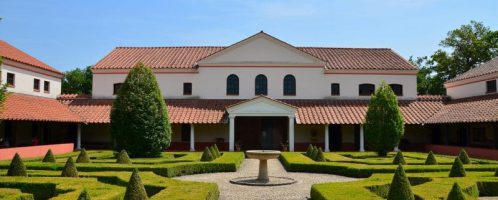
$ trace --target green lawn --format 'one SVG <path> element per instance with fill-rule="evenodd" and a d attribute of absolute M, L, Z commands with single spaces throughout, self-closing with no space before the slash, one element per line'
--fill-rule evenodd
<path fill-rule="evenodd" d="M 80 152 L 75 152 L 56 156 L 56 163 L 42 163 L 41 158 L 25 159 L 24 163 L 28 170 L 29 177 L 5 177 L 10 161 L 0 161 L 0 199 L 52 199 L 63 200 L 76 199 L 82 189 L 86 188 L 93 199 L 111 200 L 122 199 L 132 170 L 136 168 L 140 170 L 140 175 L 150 199 L 218 199 L 219 193 L 217 185 L 213 183 L 205 183 L 175 180 L 170 177 L 188 174 L 218 172 L 231 172 L 237 170 L 244 158 L 243 153 L 225 152 L 221 157 L 209 162 L 200 162 L 202 153 L 196 152 L 186 152 L 164 153 L 161 158 L 143 158 L 131 159 L 134 164 L 117 164 L 112 151 L 87 151 L 92 163 L 76 163 L 80 178 L 60 178 L 61 171 L 68 157 L 73 157 L 74 161 Z"/>

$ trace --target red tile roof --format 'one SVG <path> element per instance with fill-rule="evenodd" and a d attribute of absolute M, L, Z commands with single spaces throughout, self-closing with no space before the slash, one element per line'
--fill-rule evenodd
<path fill-rule="evenodd" d="M 459 123 L 482 122 L 498 122 L 498 94 L 491 94 L 482 96 L 472 97 L 449 101 L 433 116 L 428 119 L 425 123 Z"/>
<path fill-rule="evenodd" d="M 4 106 L 4 110 L 0 114 L 0 119 L 5 120 L 33 121 L 61 122 L 82 122 L 80 116 L 70 111 L 68 107 L 62 104 L 55 99 L 44 98 L 12 93 L 10 93 L 6 99 Z"/>
<path fill-rule="evenodd" d="M 456 82 L 461 80 L 473 78 L 498 72 L 498 57 L 496 57 L 491 60 L 478 66 L 463 73 L 450 80 L 449 79 L 446 83 Z"/>
<path fill-rule="evenodd" d="M 62 74 L 63 73 L 59 71 L 54 68 L 35 58 L 15 47 L 2 40 L 0 40 L 0 56 L 4 58 L 36 67 L 45 70 L 53 72 L 58 74 Z"/>
<path fill-rule="evenodd" d="M 191 69 L 196 68 L 196 62 L 201 59 L 222 50 L 227 47 L 202 46 L 198 47 L 118 47 L 112 51 L 95 65 L 92 69 L 130 69 L 137 63 L 141 61 L 152 68 L 157 69 L 169 68 L 172 69 Z M 318 58 L 326 62 L 325 69 L 346 70 L 415 70 L 418 69 L 396 53 L 390 49 L 382 48 L 336 48 L 314 47 L 298 47 L 296 48 Z"/>

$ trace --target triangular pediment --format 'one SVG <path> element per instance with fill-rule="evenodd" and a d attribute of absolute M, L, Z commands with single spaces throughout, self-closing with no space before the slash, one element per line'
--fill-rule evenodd
<path fill-rule="evenodd" d="M 264 96 L 260 96 L 240 103 L 235 105 L 233 105 L 227 108 L 227 112 L 231 115 L 240 116 L 292 116 L 296 113 L 296 108 L 292 106 L 276 100 L 274 100 Z"/>
<path fill-rule="evenodd" d="M 260 65 L 283 66 L 324 66 L 325 62 L 288 44 L 269 35 L 263 32 L 261 32 L 250 37 L 232 45 L 197 62 L 198 66 L 256 66 Z"/>

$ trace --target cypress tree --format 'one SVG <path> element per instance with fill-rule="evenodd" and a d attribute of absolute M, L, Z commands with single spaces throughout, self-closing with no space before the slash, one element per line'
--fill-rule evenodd
<path fill-rule="evenodd" d="M 80 194 L 77 200 L 91 200 L 90 196 L 87 190 L 85 189 L 83 189 Z"/>
<path fill-rule="evenodd" d="M 379 87 L 371 97 L 366 115 L 364 127 L 365 135 L 365 139 L 369 146 L 380 156 L 387 156 L 388 152 L 398 145 L 401 138 L 404 132 L 404 119 L 399 108 L 398 101 L 396 96 L 389 85 L 384 82 L 382 82 Z"/>
<path fill-rule="evenodd" d="M 76 161 L 76 163 L 90 163 L 91 161 L 84 147 L 83 149 L 81 149 L 80 153 L 77 158 Z"/>
<path fill-rule="evenodd" d="M 221 157 L 222 155 L 219 149 L 216 144 L 214 144 L 214 148 L 216 152 L 217 156 L 217 157 Z"/>
<path fill-rule="evenodd" d="M 214 160 L 214 159 L 208 147 L 206 147 L 202 155 L 201 160 L 202 161 L 210 161 Z"/>
<path fill-rule="evenodd" d="M 311 145 L 310 143 L 308 147 L 305 155 L 308 156 L 310 156 L 313 149 L 312 143 Z"/>
<path fill-rule="evenodd" d="M 465 150 L 466 149 L 462 149 L 459 154 L 458 156 L 462 163 L 465 164 L 471 164 L 470 158 Z"/>
<path fill-rule="evenodd" d="M 13 158 L 10 164 L 7 174 L 7 176 L 28 176 L 26 167 L 25 166 L 21 158 L 18 153 L 16 153 Z"/>
<path fill-rule="evenodd" d="M 459 157 L 456 157 L 451 169 L 449 176 L 450 177 L 464 177 L 466 176 L 466 172 L 462 162 L 461 161 Z"/>
<path fill-rule="evenodd" d="M 210 152 L 213 157 L 213 159 L 216 159 L 218 157 L 216 151 L 213 146 L 210 146 L 209 149 Z"/>
<path fill-rule="evenodd" d="M 394 159 L 393 160 L 393 164 L 400 165 L 398 164 L 405 165 L 406 165 L 406 162 L 403 155 L 401 151 L 398 151 Z"/>
<path fill-rule="evenodd" d="M 62 170 L 61 177 L 78 177 L 78 172 L 76 167 L 73 161 L 72 157 L 69 157 L 65 165 Z"/>
<path fill-rule="evenodd" d="M 124 199 L 125 200 L 144 200 L 148 199 L 148 197 L 144 186 L 142 182 L 137 169 L 135 169 L 132 174 L 128 183 L 125 194 Z"/>
<path fill-rule="evenodd" d="M 171 138 L 171 126 L 169 121 L 167 108 L 155 76 L 151 69 L 142 63 L 139 63 L 131 69 L 119 91 L 111 109 L 111 123 L 110 130 L 114 143 L 114 149 L 118 151 L 126 149 L 130 157 L 160 157 L 163 150 L 170 146 Z"/>
<path fill-rule="evenodd" d="M 51 149 L 48 149 L 48 150 L 43 159 L 42 162 L 52 162 L 52 163 L 56 162 L 56 161 Z"/>
<path fill-rule="evenodd" d="M 426 159 L 425 164 L 426 165 L 437 165 L 438 163 L 435 156 L 432 151 L 430 151 Z"/>
<path fill-rule="evenodd" d="M 326 160 L 325 158 L 322 150 L 320 146 L 318 149 L 318 152 L 315 157 L 315 161 L 320 162 L 325 162 Z"/>
<path fill-rule="evenodd" d="M 415 200 L 414 194 L 412 192 L 410 183 L 408 179 L 402 166 L 403 165 L 399 165 L 395 172 L 394 176 L 390 185 L 387 200 Z"/>
<path fill-rule="evenodd" d="M 464 200 L 466 199 L 460 186 L 455 182 L 449 194 L 448 195 L 447 200 Z"/>
<path fill-rule="evenodd" d="M 132 162 L 129 157 L 126 151 L 126 150 L 122 149 L 124 150 L 122 150 L 118 153 L 116 162 L 120 164 L 132 164 Z"/>

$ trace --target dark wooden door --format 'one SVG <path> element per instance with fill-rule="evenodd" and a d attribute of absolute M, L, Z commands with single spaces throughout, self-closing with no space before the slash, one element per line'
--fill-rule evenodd
<path fill-rule="evenodd" d="M 235 120 L 235 138 L 237 143 L 241 144 L 243 150 L 263 149 L 268 150 L 276 150 L 281 149 L 281 143 L 284 143 L 286 141 L 287 123 L 287 118 L 283 117 L 237 117 Z"/>
<path fill-rule="evenodd" d="M 335 151 L 339 151 L 342 150 L 342 136 L 341 125 L 335 124 L 331 125 L 329 125 L 329 139 L 330 149 Z"/>

